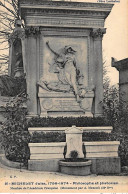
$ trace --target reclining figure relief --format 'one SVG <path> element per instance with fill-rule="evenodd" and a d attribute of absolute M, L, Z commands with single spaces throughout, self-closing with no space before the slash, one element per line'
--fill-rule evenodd
<path fill-rule="evenodd" d="M 45 80 L 41 78 L 37 85 L 41 86 L 44 89 L 48 91 L 65 92 L 73 92 L 76 98 L 77 102 L 80 102 L 80 97 L 84 97 L 87 91 L 86 90 L 82 85 L 83 84 L 79 84 L 79 79 L 81 78 L 82 80 L 83 76 L 84 75 L 80 75 L 80 71 L 77 67 L 76 62 L 76 57 L 75 55 L 76 51 L 70 46 L 66 46 L 59 51 L 58 53 L 51 48 L 48 41 L 46 44 L 48 48 L 54 55 L 54 59 L 52 64 L 49 64 L 49 72 L 54 73 L 56 73 L 58 78 L 58 81 L 54 81 L 48 82 Z"/>

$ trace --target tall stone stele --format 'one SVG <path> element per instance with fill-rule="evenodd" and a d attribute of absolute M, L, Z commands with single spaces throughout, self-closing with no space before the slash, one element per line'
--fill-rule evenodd
<path fill-rule="evenodd" d="M 106 32 L 104 25 L 105 20 L 109 14 L 113 6 L 112 4 L 76 2 L 63 1 L 29 0 L 19 0 L 19 8 L 21 17 L 24 21 L 25 25 L 24 54 L 24 64 L 26 72 L 27 84 L 27 91 L 29 96 L 28 109 L 29 116 L 38 116 L 36 115 L 45 116 L 102 116 L 103 110 L 102 111 L 103 89 L 103 74 L 102 51 L 102 40 L 103 36 Z M 63 73 L 64 66 L 67 62 L 65 58 L 70 56 L 71 61 L 70 62 L 73 70 L 65 72 L 68 74 L 63 75 L 63 82 L 62 80 L 62 76 L 59 75 Z M 62 88 L 71 89 L 73 90 L 68 92 L 61 91 Z M 80 72 L 75 79 L 75 71 L 73 68 L 76 68 L 77 73 Z M 41 87 L 41 81 L 48 88 Z M 52 69 L 54 63 L 57 69 Z M 55 83 L 57 83 L 57 90 L 55 87 Z M 64 83 L 65 79 L 68 83 Z M 61 84 L 65 84 L 63 88 Z M 61 60 L 58 59 L 62 56 Z M 52 86 L 51 88 L 47 86 Z M 58 65 L 61 64 L 61 67 Z"/>

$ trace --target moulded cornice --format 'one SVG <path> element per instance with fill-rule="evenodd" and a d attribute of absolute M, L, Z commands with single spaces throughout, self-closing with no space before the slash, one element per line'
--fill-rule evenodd
<path fill-rule="evenodd" d="M 112 63 L 112 67 L 114 67 L 119 71 L 128 69 L 128 58 L 118 61 L 116 61 Z"/>
<path fill-rule="evenodd" d="M 74 2 L 62 1 L 58 1 L 42 0 L 19 0 L 19 4 L 23 6 L 26 5 L 26 6 L 28 5 L 35 6 L 33 7 L 40 5 L 46 6 L 48 7 L 52 7 L 54 6 L 66 8 L 66 7 L 70 8 L 69 7 L 77 9 L 76 8 L 76 7 L 92 9 L 94 8 L 95 10 L 96 8 L 99 9 L 97 8 L 102 9 L 111 9 L 113 6 L 113 4 L 103 3 L 97 3 L 81 2 Z"/>
<path fill-rule="evenodd" d="M 90 17 L 91 15 L 92 19 L 94 17 L 105 19 L 109 14 L 113 6 L 113 4 L 99 3 L 87 3 L 79 2 L 53 1 L 34 0 L 19 0 L 19 6 L 21 13 L 21 17 L 24 19 L 26 15 L 32 14 L 32 13 L 36 15 L 43 14 L 57 15 L 61 15 L 61 16 L 66 14 L 69 17 L 73 16 Z"/>
<path fill-rule="evenodd" d="M 71 18 L 61 17 L 57 18 L 59 17 L 41 16 L 36 16 L 38 17 L 30 16 L 26 16 L 26 25 L 29 26 L 55 26 L 62 27 L 60 26 L 67 27 L 73 27 L 86 28 L 84 27 L 89 28 L 95 27 L 99 28 L 97 27 L 103 28 L 104 26 L 104 20 L 100 19 L 99 20 L 88 18 L 74 18 L 73 17 Z"/>

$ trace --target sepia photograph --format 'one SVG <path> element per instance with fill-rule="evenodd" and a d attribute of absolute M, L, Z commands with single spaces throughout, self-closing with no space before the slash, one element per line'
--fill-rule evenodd
<path fill-rule="evenodd" d="M 128 11 L 128 0 L 0 0 L 0 114 L 0 193 L 128 193 Z"/>

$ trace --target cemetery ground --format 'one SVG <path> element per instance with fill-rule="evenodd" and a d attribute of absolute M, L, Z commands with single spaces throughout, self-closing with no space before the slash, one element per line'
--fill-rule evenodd
<path fill-rule="evenodd" d="M 108 176 L 98 175 L 92 174 L 88 176 L 74 176 L 70 175 L 62 174 L 58 172 L 48 172 L 30 171 L 23 169 L 15 169 L 8 167 L 7 167 L 0 163 L 0 176 L 1 186 L 0 191 L 4 192 L 8 191 L 15 192 L 19 191 L 30 192 L 38 191 L 43 192 L 58 192 L 66 191 L 68 192 L 73 190 L 77 192 L 83 191 L 86 192 L 98 192 L 96 191 L 105 192 L 119 192 L 121 189 L 121 192 L 126 192 L 127 188 L 128 180 L 128 176 L 123 176 L 122 177 L 123 173 L 120 174 L 121 176 L 116 175 L 112 176 Z"/>

